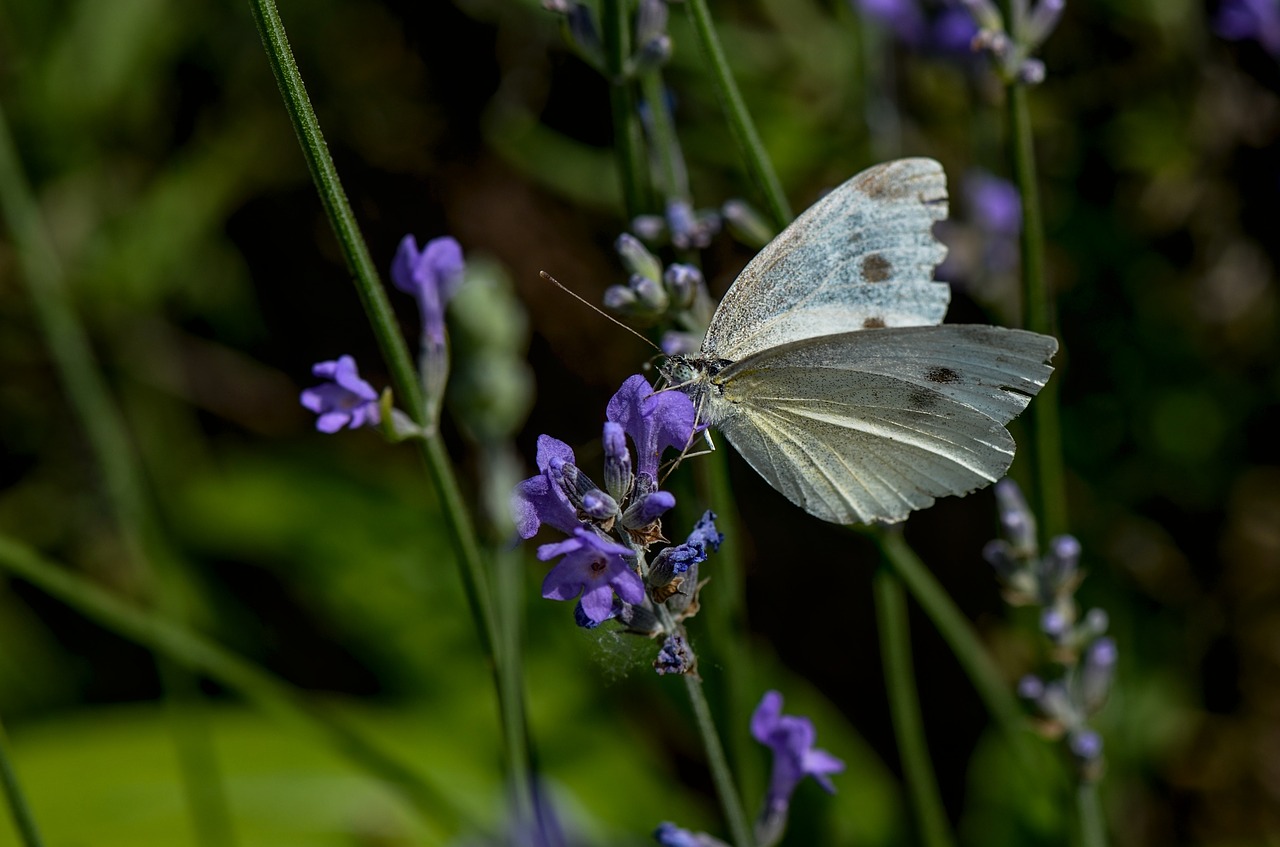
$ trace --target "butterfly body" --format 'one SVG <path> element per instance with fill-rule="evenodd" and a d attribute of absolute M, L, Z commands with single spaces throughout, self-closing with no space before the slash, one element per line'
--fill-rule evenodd
<path fill-rule="evenodd" d="M 1015 445 L 1004 425 L 1021 411 L 1049 378 L 1056 339 L 1029 332 L 977 325 L 940 325 L 949 301 L 949 287 L 930 278 L 946 249 L 932 236 L 932 224 L 946 216 L 945 180 L 940 165 L 928 159 L 906 159 L 879 165 L 854 177 L 811 207 L 749 263 L 719 304 L 697 356 L 672 357 L 662 368 L 669 383 L 694 399 L 699 423 L 717 428 L 757 471 L 779 491 L 814 516 L 837 523 L 894 522 L 946 495 L 967 493 L 1002 477 L 1013 459 Z"/>

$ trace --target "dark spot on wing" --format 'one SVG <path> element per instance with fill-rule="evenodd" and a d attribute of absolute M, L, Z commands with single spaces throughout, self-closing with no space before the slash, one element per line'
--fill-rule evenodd
<path fill-rule="evenodd" d="M 909 395 L 908 408 L 919 411 L 928 411 L 935 407 L 937 400 L 937 395 L 933 392 L 922 390 L 915 390 Z"/>
<path fill-rule="evenodd" d="M 863 260 L 861 269 L 863 277 L 867 282 L 874 283 L 882 282 L 890 278 L 893 272 L 893 264 L 881 254 L 873 253 Z"/>
<path fill-rule="evenodd" d="M 940 384 L 948 384 L 960 381 L 960 376 L 957 372 L 950 368 L 941 366 L 936 366 L 926 371 L 925 378 L 932 382 Z"/>
<path fill-rule="evenodd" d="M 886 325 L 885 321 L 879 317 L 867 317 L 862 324 L 864 329 L 884 328 Z"/>

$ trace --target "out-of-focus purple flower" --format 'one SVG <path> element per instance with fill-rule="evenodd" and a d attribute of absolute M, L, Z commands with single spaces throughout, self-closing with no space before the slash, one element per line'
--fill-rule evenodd
<path fill-rule="evenodd" d="M 544 523 L 571 535 L 581 524 L 574 508 L 556 480 L 556 472 L 563 464 L 574 464 L 574 453 L 568 445 L 547 435 L 541 435 L 538 440 L 536 460 L 540 473 L 519 483 L 510 498 L 510 506 L 519 536 L 523 539 L 531 538 Z"/>
<path fill-rule="evenodd" d="M 1280 56 L 1280 3 L 1275 0 L 1224 0 L 1214 21 L 1214 29 L 1221 37 L 1231 40 L 1255 40 L 1273 55 Z"/>
<path fill-rule="evenodd" d="M 414 236 L 410 234 L 402 239 L 392 263 L 391 273 L 392 281 L 397 288 L 415 297 L 421 309 L 424 339 L 434 344 L 444 344 L 444 308 L 463 280 L 464 264 L 461 247 L 455 239 L 447 236 L 431 239 L 420 252 Z"/>
<path fill-rule="evenodd" d="M 664 822 L 655 831 L 653 835 L 658 844 L 664 847 L 727 847 L 723 842 L 705 833 L 695 833 L 681 828 L 670 822 Z"/>
<path fill-rule="evenodd" d="M 899 39 L 908 44 L 915 45 L 922 43 L 928 28 L 925 16 L 916 0 L 854 0 L 854 6 L 858 11 L 892 30 Z"/>
<path fill-rule="evenodd" d="M 581 607 L 587 618 L 597 624 L 608 619 L 613 611 L 613 593 L 627 603 L 638 604 L 644 600 L 644 587 L 641 578 L 632 570 L 625 557 L 632 555 L 629 548 L 602 538 L 590 530 L 580 527 L 573 530 L 573 537 L 564 541 L 540 546 L 536 554 L 540 560 L 547 561 L 559 556 L 564 557 L 548 574 L 543 583 L 542 596 L 547 599 L 570 600 L 581 597 Z"/>
<path fill-rule="evenodd" d="M 805 776 L 812 776 L 828 793 L 834 793 L 834 786 L 827 775 L 844 771 L 845 764 L 828 752 L 813 748 L 816 735 L 812 722 L 806 718 L 782 714 L 783 695 L 776 691 L 768 691 L 763 698 L 751 718 L 751 731 L 754 738 L 771 749 L 774 755 L 773 768 L 766 804 L 766 814 L 773 816 L 786 809 L 795 789 Z"/>
<path fill-rule="evenodd" d="M 378 394 L 371 385 L 359 376 L 354 358 L 344 354 L 339 359 L 315 364 L 312 369 L 313 375 L 331 381 L 324 384 L 306 389 L 301 392 L 300 401 L 304 407 L 317 414 L 316 429 L 322 432 L 333 433 L 345 426 L 352 429 L 368 425 L 377 425 L 380 421 Z"/>
<path fill-rule="evenodd" d="M 1020 193 L 1012 183 L 981 170 L 973 170 L 964 178 L 964 188 L 969 218 L 981 228 L 989 233 L 1005 235 L 1017 234 L 1021 230 L 1022 216 Z"/>
<path fill-rule="evenodd" d="M 666 448 L 683 449 L 693 437 L 695 412 L 692 400 L 686 395 L 677 391 L 655 392 L 643 375 L 637 374 L 627 379 L 609 402 L 607 408 L 607 420 L 621 425 L 634 444 L 637 456 L 636 475 L 646 475 L 656 481 L 661 455 Z"/>
<path fill-rule="evenodd" d="M 938 52 L 962 55 L 973 55 L 973 40 L 980 30 L 970 11 L 958 6 L 950 6 L 941 10 L 931 25 L 931 41 Z"/>

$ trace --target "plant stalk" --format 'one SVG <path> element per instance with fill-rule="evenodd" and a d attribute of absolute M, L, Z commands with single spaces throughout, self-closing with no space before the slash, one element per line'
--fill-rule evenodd
<path fill-rule="evenodd" d="M 889 568 L 882 565 L 875 573 L 875 597 L 886 686 L 900 758 L 923 844 L 927 847 L 951 847 L 954 843 L 927 748 L 912 661 L 906 597 L 901 579 Z"/>
<path fill-rule="evenodd" d="M 751 177 L 756 184 L 775 223 L 781 229 L 791 222 L 793 216 L 782 187 L 731 72 L 705 0 L 686 0 L 685 4 L 704 55 L 709 63 L 714 85 L 725 111 L 730 131 L 739 147 Z"/>
<path fill-rule="evenodd" d="M 17 832 L 24 847 L 43 847 L 43 843 L 18 778 L 11 758 L 9 741 L 3 725 L 0 723 L 0 782 Z"/>

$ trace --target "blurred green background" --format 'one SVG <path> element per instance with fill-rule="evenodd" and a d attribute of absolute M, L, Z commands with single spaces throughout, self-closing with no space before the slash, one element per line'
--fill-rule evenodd
<path fill-rule="evenodd" d="M 195 627 L 324 700 L 342 704 L 475 816 L 500 826 L 502 793 L 491 691 L 433 496 L 412 455 L 365 432 L 320 436 L 296 400 L 314 362 L 350 353 L 378 388 L 387 379 L 286 117 L 246 3 L 217 0 L 3 0 L 0 4 L 0 100 L 102 367 L 124 409 L 168 533 L 182 554 Z M 1049 247 L 1065 350 L 1059 359 L 1073 530 L 1085 547 L 1084 602 L 1107 609 L 1122 654 L 1117 689 L 1098 723 L 1109 749 L 1103 793 L 1115 844 L 1280 844 L 1280 333 L 1277 326 L 1280 64 L 1257 43 L 1221 41 L 1209 26 L 1217 6 L 1192 0 L 1073 0 L 1043 54 L 1050 76 L 1032 93 Z M 538 280 L 543 268 L 591 300 L 624 276 L 610 243 L 623 230 L 606 83 L 565 45 L 557 20 L 533 1 L 285 0 L 280 9 L 324 131 L 374 256 L 385 269 L 401 236 L 449 234 L 503 266 L 529 315 L 537 400 L 518 445 L 528 457 L 539 432 L 565 439 L 592 468 L 606 399 L 649 355 L 643 347 Z M 957 284 L 951 320 L 1011 323 L 1018 313 L 1012 273 L 972 261 L 986 237 L 967 215 L 962 177 L 976 168 L 1007 176 L 1000 92 L 981 62 L 904 46 L 842 2 L 761 0 L 711 4 L 744 94 L 795 208 L 874 161 L 906 154 L 938 157 L 951 176 Z M 0 587 L 0 706 L 35 813 L 51 845 L 192 844 L 152 657 L 15 578 Z M 733 480 L 742 512 L 754 677 L 818 723 L 819 744 L 850 762 L 834 800 L 803 786 L 788 844 L 899 844 L 907 837 L 870 600 L 872 550 L 790 508 L 734 456 Z M 570 606 L 537 599 L 544 566 L 529 564 L 525 634 L 531 719 L 547 780 L 567 827 L 589 844 L 641 844 L 660 820 L 717 827 L 709 783 L 676 681 L 652 677 L 645 645 L 575 629 Z M 127 597 L 146 593 L 119 537 L 93 455 L 68 404 L 22 283 L 11 238 L 0 237 L 0 530 Z M 209 682 L 214 743 L 242 845 L 444 844 L 394 792 Z M 1062 769 L 1045 747 L 1044 786 L 1017 777 L 986 730 L 986 714 L 949 653 L 921 618 L 914 631 L 925 719 L 947 805 L 967 844 L 1060 844 L 1069 809 Z M 981 630 L 1013 680 L 1031 661 L 1030 623 L 1007 611 L 980 548 L 996 531 L 993 498 L 986 491 L 912 517 L 907 536 Z M 674 5 L 668 82 L 699 208 L 739 196 L 755 203 L 682 9 Z M 720 293 L 752 253 L 722 234 L 703 257 L 713 292 Z M 476 449 L 449 424 L 445 432 L 473 496 Z M 415 304 L 393 295 L 409 339 L 417 336 Z"/>

